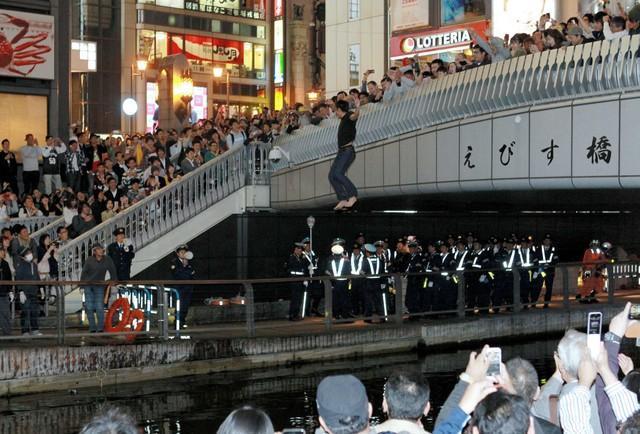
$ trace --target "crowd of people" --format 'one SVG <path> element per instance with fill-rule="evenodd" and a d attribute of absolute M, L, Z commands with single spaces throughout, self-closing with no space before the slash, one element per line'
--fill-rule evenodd
<path fill-rule="evenodd" d="M 556 370 L 550 378 L 543 380 L 529 361 L 519 357 L 504 361 L 494 358 L 495 349 L 485 345 L 481 351 L 470 353 L 467 366 L 436 416 L 433 434 L 457 434 L 463 432 L 474 434 L 635 434 L 640 433 L 639 371 L 634 369 L 633 360 L 619 351 L 624 337 L 637 326 L 637 321 L 628 319 L 632 304 L 628 303 L 624 309 L 612 318 L 607 332 L 596 346 L 587 344 L 587 335 L 573 329 L 567 330 L 554 351 Z M 382 410 L 387 418 L 375 426 L 370 422 L 373 410 L 364 384 L 353 375 L 333 375 L 324 378 L 317 387 L 314 406 L 317 410 L 316 434 L 367 434 L 400 433 L 427 434 L 423 422 L 432 411 L 429 381 L 421 372 L 402 370 L 391 374 L 384 384 Z M 217 430 L 217 434 L 272 434 L 277 431 L 267 413 L 256 407 L 245 405 L 230 413 Z M 119 409 L 111 408 L 83 427 L 82 434 L 122 433 L 133 434 L 137 432 L 136 422 Z"/>
<path fill-rule="evenodd" d="M 384 318 L 394 313 L 396 289 L 401 282 L 404 289 L 403 305 L 414 320 L 424 314 L 456 311 L 460 286 L 464 289 L 466 310 L 475 314 L 498 313 L 501 309 L 512 310 L 514 289 L 514 273 L 519 276 L 520 302 L 525 309 L 540 307 L 548 308 L 551 301 L 559 256 L 550 234 L 546 234 L 539 243 L 530 235 L 518 237 L 514 234 L 500 239 L 494 236 L 481 241 L 471 232 L 464 235 L 449 235 L 443 240 L 422 242 L 413 235 L 398 238 L 393 245 L 388 239 L 367 242 L 363 233 L 358 234 L 351 245 L 341 238 L 334 238 L 329 252 L 321 258 L 311 247 L 309 238 L 296 242 L 286 264 L 287 275 L 299 279 L 329 275 L 332 279 L 332 310 L 336 319 L 347 319 L 363 316 L 370 322 L 372 316 Z M 614 254 L 611 243 L 592 240 L 583 257 L 581 283 L 575 297 L 582 303 L 597 303 L 596 295 L 605 290 L 607 264 L 611 263 Z M 324 296 L 324 286 L 320 280 L 304 280 L 290 283 L 291 295 L 289 319 L 295 321 L 311 316 L 324 316 L 319 307 Z M 401 274 L 403 282 L 397 281 L 397 276 L 379 277 L 384 274 Z"/>

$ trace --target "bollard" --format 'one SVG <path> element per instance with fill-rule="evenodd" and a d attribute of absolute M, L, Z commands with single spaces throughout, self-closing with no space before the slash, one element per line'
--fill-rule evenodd
<path fill-rule="evenodd" d="M 566 311 L 570 309 L 569 288 L 569 275 L 568 268 L 562 266 L 561 271 L 562 275 L 563 297 L 563 307 Z"/>
<path fill-rule="evenodd" d="M 332 329 L 332 318 L 333 314 L 332 303 L 332 286 L 331 281 L 327 278 L 322 280 L 324 287 L 324 292 L 325 298 L 324 302 L 325 318 L 325 327 L 328 332 Z"/>
<path fill-rule="evenodd" d="M 520 312 L 522 309 L 521 299 L 520 276 L 518 269 L 514 268 L 512 271 L 513 275 L 513 308 L 514 312 Z"/>
<path fill-rule="evenodd" d="M 254 294 L 253 285 L 250 283 L 244 283 L 243 285 L 245 289 L 246 311 L 246 319 L 247 333 L 249 337 L 255 337 L 255 315 Z"/>
<path fill-rule="evenodd" d="M 396 293 L 395 296 L 395 313 L 394 322 L 399 325 L 402 324 L 403 320 L 404 307 L 403 302 L 404 286 L 403 288 L 402 275 L 400 274 L 396 274 L 393 276 L 394 280 Z"/>
<path fill-rule="evenodd" d="M 458 294 L 457 301 L 457 313 L 458 317 L 463 318 L 465 317 L 465 302 L 466 304 L 465 296 L 466 286 L 464 273 L 460 273 L 456 275 L 458 279 L 457 290 Z"/>

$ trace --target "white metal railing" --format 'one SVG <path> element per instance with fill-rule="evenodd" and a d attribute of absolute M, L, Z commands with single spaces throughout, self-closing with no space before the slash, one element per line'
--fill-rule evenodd
<path fill-rule="evenodd" d="M 270 177 L 268 156 L 269 146 L 265 144 L 251 144 L 226 153 L 207 163 L 180 179 L 173 182 L 166 187 L 152 194 L 129 208 L 74 239 L 59 249 L 59 273 L 61 280 L 79 279 L 85 259 L 91 254 L 91 247 L 97 243 L 104 245 L 114 241 L 113 231 L 119 227 L 124 227 L 127 236 L 132 242 L 139 249 L 162 236 L 246 185 L 269 184 Z"/>
<path fill-rule="evenodd" d="M 9 220 L 0 221 L 0 227 L 6 228 L 7 227 L 11 228 L 16 225 L 21 225 L 26 226 L 31 234 L 45 227 L 51 223 L 61 218 L 57 216 L 40 216 L 38 217 L 10 218 Z"/>
<path fill-rule="evenodd" d="M 55 216 L 53 221 L 52 219 L 47 225 L 41 227 L 34 232 L 30 232 L 31 239 L 39 240 L 41 235 L 47 234 L 53 239 L 57 239 L 57 229 L 66 225 L 64 217 Z"/>
<path fill-rule="evenodd" d="M 430 80 L 412 89 L 402 97 L 389 103 L 367 104 L 362 109 L 355 146 L 362 146 L 413 131 L 464 118 L 537 104 L 638 89 L 640 85 L 640 68 L 638 62 L 640 34 L 610 41 L 601 41 L 518 57 L 453 74 L 437 80 Z M 275 170 L 325 157 L 336 152 L 338 119 L 323 120 L 320 126 L 307 125 L 291 134 L 281 134 L 275 144 L 288 152 L 291 161 L 282 161 L 274 165 Z"/>

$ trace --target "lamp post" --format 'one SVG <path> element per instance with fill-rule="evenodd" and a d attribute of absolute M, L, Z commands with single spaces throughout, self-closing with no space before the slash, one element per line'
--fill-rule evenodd
<path fill-rule="evenodd" d="M 226 71 L 226 99 L 227 117 L 229 116 L 230 106 L 230 70 L 218 66 L 213 68 L 213 74 L 215 78 L 221 78 Z"/>
<path fill-rule="evenodd" d="M 137 98 L 137 90 L 134 84 L 134 77 L 139 76 L 143 76 L 148 64 L 148 60 L 140 56 L 137 56 L 136 61 L 131 64 L 131 82 L 130 86 L 131 98 L 135 101 Z M 134 116 L 137 111 L 137 104 L 136 109 L 132 115 L 130 115 L 130 129 L 129 133 L 132 134 L 134 133 Z"/>
<path fill-rule="evenodd" d="M 313 252 L 313 237 L 312 232 L 313 234 L 313 228 L 315 224 L 315 219 L 313 216 L 309 216 L 306 221 L 309 229 L 310 251 Z"/>

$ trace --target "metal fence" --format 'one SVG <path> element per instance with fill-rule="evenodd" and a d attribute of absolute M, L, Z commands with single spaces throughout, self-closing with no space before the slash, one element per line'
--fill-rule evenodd
<path fill-rule="evenodd" d="M 195 335 L 228 336 L 256 336 L 260 329 L 281 330 L 285 335 L 300 330 L 331 331 L 335 326 L 360 320 L 401 324 L 406 320 L 417 319 L 435 320 L 474 315 L 506 315 L 517 314 L 537 301 L 538 307 L 542 307 L 545 292 L 550 290 L 546 281 L 535 301 L 528 296 L 537 269 L 515 267 L 509 270 L 493 269 L 384 274 L 373 276 L 341 276 L 342 287 L 338 287 L 336 279 L 328 276 L 271 279 L 184 281 L 143 281 L 121 282 L 112 286 L 111 302 L 126 297 L 131 311 L 138 310 L 139 331 L 135 332 L 126 327 L 123 331 L 104 333 L 99 336 L 118 336 L 129 341 L 152 338 L 169 339 Z M 638 263 L 608 264 L 602 268 L 603 292 L 594 297 L 580 298 L 582 281 L 579 262 L 544 269 L 553 275 L 553 297 L 548 300 L 551 310 L 570 310 L 587 301 L 613 304 L 617 301 L 640 300 L 638 276 L 631 277 L 625 273 L 630 269 L 638 270 Z M 73 339 L 96 335 L 88 333 L 86 307 L 71 313 L 66 308 L 68 294 L 50 300 L 49 317 L 40 318 L 43 336 L 24 335 L 0 336 L 0 340 L 31 339 L 54 339 L 61 344 Z M 368 317 L 361 311 L 354 316 L 337 317 L 334 308 L 352 297 L 359 282 L 369 293 L 358 297 L 376 297 L 378 306 Z M 290 301 L 276 296 L 275 287 L 300 292 L 302 316 L 310 316 L 313 298 L 319 300 L 318 310 L 321 317 L 292 324 L 286 320 Z M 184 331 L 179 321 L 183 294 L 181 284 L 193 286 L 191 312 L 204 301 L 209 318 L 187 317 L 191 327 Z M 72 291 L 89 286 L 106 286 L 106 282 L 74 282 L 64 282 Z M 112 323 L 124 321 L 128 327 L 137 325 L 127 314 L 118 309 Z M 255 303 L 255 294 L 267 292 L 273 294 L 268 303 Z M 218 297 L 230 288 L 238 289 L 238 295 L 231 298 Z M 420 309 L 405 309 L 415 301 L 415 296 L 421 299 Z M 22 282 L 55 287 L 63 282 Z M 218 314 L 228 309 L 235 309 L 236 315 Z M 487 284 L 482 287 L 477 286 L 484 278 Z M 0 282 L 0 285 L 10 285 L 18 282 Z M 106 339 L 103 343 L 110 344 L 113 340 Z"/>
<path fill-rule="evenodd" d="M 61 247 L 59 251 L 59 275 L 62 280 L 71 280 L 79 278 L 85 259 L 90 255 L 92 246 L 98 243 L 103 245 L 111 243 L 115 238 L 113 233 L 116 228 L 123 227 L 127 236 L 138 250 L 162 236 L 246 185 L 259 185 L 268 184 L 270 179 L 268 155 L 269 146 L 265 144 L 250 144 L 224 154 L 142 200 Z"/>
<path fill-rule="evenodd" d="M 16 225 L 22 225 L 26 227 L 31 234 L 49 225 L 53 222 L 57 221 L 61 217 L 55 216 L 42 216 L 38 217 L 12 218 L 0 222 L 0 228 L 11 228 Z"/>
<path fill-rule="evenodd" d="M 356 147 L 362 146 L 423 128 L 431 127 L 448 122 L 520 107 L 633 90 L 640 88 L 640 67 L 638 61 L 640 34 L 609 41 L 602 41 L 522 56 L 453 74 L 441 79 L 431 80 L 413 88 L 401 98 L 387 103 L 369 104 L 364 106 L 358 124 L 358 133 L 355 143 Z M 282 161 L 273 167 L 279 170 L 293 164 L 299 164 L 333 154 L 336 150 L 337 119 L 322 120 L 321 126 L 306 126 L 292 134 L 282 134 L 275 143 L 290 154 L 290 162 Z"/>

